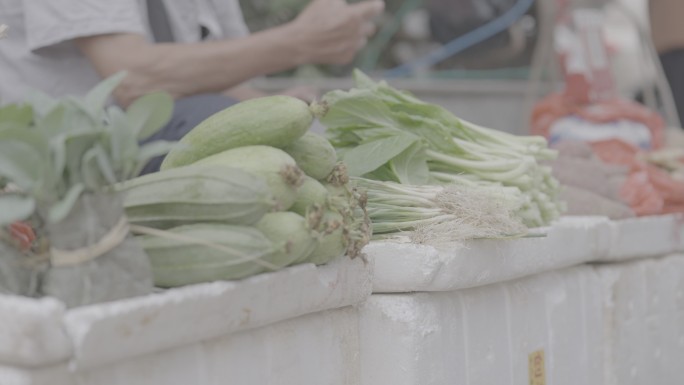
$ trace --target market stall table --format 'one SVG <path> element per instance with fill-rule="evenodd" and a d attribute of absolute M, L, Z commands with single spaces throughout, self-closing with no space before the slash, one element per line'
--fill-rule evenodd
<path fill-rule="evenodd" d="M 353 305 L 363 302 L 371 292 L 370 267 L 358 259 L 354 261 L 344 258 L 322 268 L 307 264 L 235 282 L 220 282 L 190 286 L 143 297 L 67 310 L 58 301 L 2 296 L 0 302 L 0 378 L 12 385 L 62 385 L 81 383 L 104 385 L 115 384 L 217 384 L 231 378 L 247 383 L 293 384 L 297 383 L 346 384 L 358 382 L 358 311 Z"/>

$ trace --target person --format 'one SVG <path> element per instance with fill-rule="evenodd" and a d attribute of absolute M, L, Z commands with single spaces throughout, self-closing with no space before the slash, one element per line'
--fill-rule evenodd
<path fill-rule="evenodd" d="M 681 20 L 681 16 L 684 15 L 684 1 L 670 0 L 649 0 L 649 12 L 652 36 L 652 40 L 659 54 L 666 75 L 670 84 L 677 108 L 680 119 L 684 121 L 684 24 Z"/>
<path fill-rule="evenodd" d="M 9 25 L 8 37 L 0 43 L 0 103 L 22 101 L 33 90 L 39 90 L 53 96 L 83 95 L 102 79 L 124 70 L 128 73 L 114 93 L 115 100 L 124 107 L 140 96 L 155 91 L 167 91 L 176 101 L 174 115 L 169 125 L 150 139 L 178 140 L 200 121 L 240 100 L 265 95 L 245 84 L 250 79 L 307 64 L 345 64 L 350 62 L 375 31 L 374 20 L 385 9 L 382 0 L 369 0 L 348 5 L 344 0 L 313 0 L 292 22 L 249 35 L 237 0 L 196 0 L 174 1 L 152 0 L 0 0 L 0 22 Z M 307 99 L 313 98 L 309 89 L 295 88 L 284 93 Z M 146 167 L 145 173 L 157 170 L 162 159 L 156 159 Z"/>

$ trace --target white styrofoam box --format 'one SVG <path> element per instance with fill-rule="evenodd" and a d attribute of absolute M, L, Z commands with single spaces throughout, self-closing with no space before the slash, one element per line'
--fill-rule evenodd
<path fill-rule="evenodd" d="M 641 258 L 650 258 L 667 255 L 679 251 L 684 251 L 684 245 L 682 241 L 684 233 L 684 222 L 681 215 L 665 215 L 661 216 L 642 217 L 611 222 L 612 234 L 610 252 L 599 261 L 622 261 Z"/>
<path fill-rule="evenodd" d="M 41 303 L 25 299 L 17 311 L 2 312 L 0 325 L 6 326 L 9 333 L 4 330 L 0 332 L 4 341 L 0 356 L 7 363 L 18 363 L 12 351 L 5 351 L 5 346 L 38 346 L 51 354 L 35 354 L 35 348 L 19 356 L 22 365 L 41 365 L 57 360 L 70 360 L 72 368 L 81 370 L 187 345 L 293 318 L 306 314 L 358 304 L 371 294 L 371 268 L 361 261 L 344 258 L 325 266 L 301 265 L 235 282 L 219 282 L 183 287 L 148 296 L 73 309 L 65 312 L 52 302 Z M 28 337 L 21 331 L 22 325 L 37 325 L 34 329 L 46 329 L 44 333 Z M 5 310 L 12 299 L 1 298 L 0 310 Z"/>
<path fill-rule="evenodd" d="M 329 385 L 359 385 L 359 354 L 358 309 L 353 306 L 306 315 L 259 328 L 130 359 L 82 371 L 71 372 L 66 364 L 43 369 L 24 369 L 0 367 L 0 385 L 75 385 L 79 384 L 116 385 L 187 385 L 191 384 L 212 385 L 229 384 L 252 385 L 281 385 L 304 384 Z"/>
<path fill-rule="evenodd" d="M 606 320 L 606 365 L 604 385 L 618 385 L 667 384 L 678 385 L 682 383 L 682 365 L 684 361 L 684 255 L 674 255 L 667 257 L 635 261 L 627 263 L 598 266 L 597 270 L 605 286 Z"/>
<path fill-rule="evenodd" d="M 36 300 L 15 296 L 0 295 L 0 362 L 26 366 L 47 365 L 67 360 L 72 355 L 72 346 L 64 330 L 62 321 L 65 311 L 64 305 L 56 300 L 50 299 Z"/>
<path fill-rule="evenodd" d="M 559 385 L 568 384 L 601 384 L 603 368 L 601 285 L 594 270 L 586 265 L 549 272 L 513 281 L 451 292 L 431 292 L 400 294 L 373 294 L 361 309 L 360 333 L 361 349 L 361 385 L 389 384 L 396 385 L 451 385 L 455 384 L 482 385 L 529 384 L 530 358 L 536 352 L 543 352 L 546 383 Z"/>
<path fill-rule="evenodd" d="M 564 217 L 549 229 L 546 237 L 503 240 L 474 240 L 448 250 L 427 245 L 420 245 L 387 241 L 373 242 L 363 250 L 374 261 L 373 293 L 385 293 L 426 291 L 446 291 L 480 286 L 509 280 L 592 261 L 607 253 L 610 243 L 610 222 L 606 217 Z"/>

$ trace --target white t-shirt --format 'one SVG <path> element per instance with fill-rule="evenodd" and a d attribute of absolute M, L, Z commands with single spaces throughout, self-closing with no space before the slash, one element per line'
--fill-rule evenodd
<path fill-rule="evenodd" d="M 0 42 L 0 104 L 22 100 L 33 90 L 40 90 L 52 96 L 83 95 L 101 80 L 90 63 L 80 52 L 71 40 L 75 38 L 111 33 L 139 33 L 152 40 L 147 14 L 146 0 L 0 0 L 0 23 L 9 25 L 8 37 Z M 201 41 L 200 24 L 209 30 L 209 39 L 244 37 L 248 32 L 237 0 L 164 0 L 175 40 L 181 44 Z"/>

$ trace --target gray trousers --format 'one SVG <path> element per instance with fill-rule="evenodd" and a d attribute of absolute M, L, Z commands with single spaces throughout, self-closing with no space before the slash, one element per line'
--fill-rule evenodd
<path fill-rule="evenodd" d="M 231 98 L 221 94 L 203 94 L 177 100 L 175 104 L 173 116 L 169 123 L 153 136 L 145 140 L 143 143 L 159 140 L 178 141 L 189 132 L 189 131 L 211 115 L 237 103 L 237 101 Z M 161 156 L 150 160 L 143 170 L 141 174 L 146 174 L 159 171 L 159 169 L 164 157 Z"/>
<path fill-rule="evenodd" d="M 678 49 L 661 54 L 660 57 L 661 61 L 672 91 L 681 121 L 684 121 L 684 49 Z"/>

